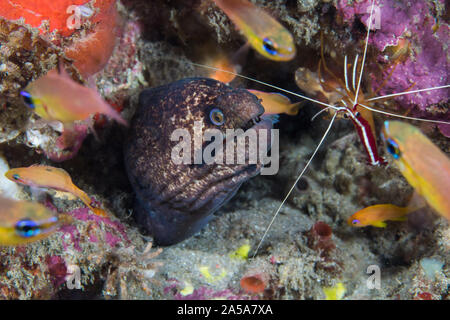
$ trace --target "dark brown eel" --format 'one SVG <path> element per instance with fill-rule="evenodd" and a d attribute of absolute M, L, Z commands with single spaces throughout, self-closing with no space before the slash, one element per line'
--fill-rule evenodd
<path fill-rule="evenodd" d="M 225 129 L 272 129 L 272 122 L 268 119 L 261 120 L 264 109 L 257 98 L 246 90 L 233 88 L 215 80 L 204 78 L 188 78 L 163 86 L 143 90 L 140 95 L 138 108 L 131 122 L 130 130 L 125 145 L 125 162 L 128 175 L 136 195 L 136 204 L 134 213 L 137 220 L 154 238 L 155 242 L 160 245 L 169 245 L 177 243 L 189 237 L 198 231 L 212 218 L 213 213 L 233 197 L 243 182 L 259 174 L 261 169 L 261 164 L 223 164 L 175 164 L 171 159 L 172 150 L 180 141 L 171 141 L 170 137 L 175 129 L 186 128 L 193 137 L 194 121 L 200 121 L 203 125 L 203 129 L 214 128 L 221 130 L 225 134 Z M 218 109 L 223 115 L 223 125 L 211 118 L 211 114 L 216 115 Z M 270 133 L 266 144 L 270 147 Z M 203 142 L 202 150 L 210 142 Z M 248 160 L 248 150 L 245 154 Z M 195 151 L 192 143 L 192 151 Z"/>

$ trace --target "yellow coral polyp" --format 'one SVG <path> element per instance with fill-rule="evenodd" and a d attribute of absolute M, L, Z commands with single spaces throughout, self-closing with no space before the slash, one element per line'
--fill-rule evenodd
<path fill-rule="evenodd" d="M 227 273 L 225 269 L 222 269 L 221 273 L 219 275 L 215 276 L 210 273 L 209 268 L 208 266 L 200 266 L 199 269 L 200 273 L 204 276 L 206 280 L 210 283 L 216 282 L 220 280 L 225 277 Z"/>
<path fill-rule="evenodd" d="M 344 296 L 346 292 L 346 289 L 343 283 L 341 281 L 334 286 L 332 287 L 324 287 L 322 288 L 326 298 L 326 300 L 341 300 Z"/>
<path fill-rule="evenodd" d="M 235 259 L 247 260 L 248 258 L 248 256 L 251 246 L 247 243 L 238 248 L 237 250 L 229 254 L 230 258 Z"/>

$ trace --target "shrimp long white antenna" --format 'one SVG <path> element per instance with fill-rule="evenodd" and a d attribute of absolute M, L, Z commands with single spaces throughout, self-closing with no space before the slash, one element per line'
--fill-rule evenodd
<path fill-rule="evenodd" d="M 326 137 L 331 129 L 334 122 L 338 113 L 336 112 L 333 116 L 329 124 L 327 129 L 321 139 L 315 150 L 303 169 L 296 179 L 292 186 L 283 200 L 272 218 L 261 239 L 252 257 L 253 259 L 258 252 L 267 234 L 281 209 L 287 200 L 298 182 L 304 174 L 318 151 L 320 147 L 323 143 Z M 335 107 L 338 111 L 340 109 Z"/>
<path fill-rule="evenodd" d="M 226 73 L 234 75 L 238 77 L 252 81 L 281 91 L 301 98 L 318 104 L 324 106 L 331 108 L 336 108 L 335 106 L 325 103 L 315 99 L 310 98 L 288 90 L 282 88 L 262 81 L 249 77 L 236 73 L 226 70 L 206 65 L 190 62 L 192 65 L 209 69 Z"/>
<path fill-rule="evenodd" d="M 359 56 L 359 54 L 357 54 L 355 58 L 354 65 L 353 65 L 352 82 L 353 89 L 354 91 L 356 90 L 355 86 L 355 82 L 357 67 Z"/>
<path fill-rule="evenodd" d="M 432 87 L 430 88 L 420 89 L 398 93 L 391 94 L 375 97 L 367 99 L 367 101 L 372 101 L 398 96 L 405 95 L 409 94 L 435 90 L 449 88 L 450 86 L 450 85 L 444 85 L 442 86 Z"/>
<path fill-rule="evenodd" d="M 236 73 L 218 68 L 206 65 L 190 62 L 192 65 L 226 73 L 264 85 L 281 91 L 304 99 L 318 104 L 327 107 L 323 110 L 333 109 L 337 111 L 340 109 L 337 107 L 296 93 L 268 83 L 249 77 Z M 380 113 L 395 117 L 402 118 L 410 120 L 414 120 L 428 122 L 443 124 L 450 124 L 450 122 L 435 120 L 419 118 L 405 116 L 392 113 L 370 107 L 360 104 L 359 105 L 371 111 Z M 386 95 L 367 99 L 367 101 L 372 101 L 391 97 L 422 92 L 448 88 L 450 85 L 446 85 L 442 86 L 434 87 L 423 89 L 421 89 Z M 321 112 L 312 118 L 314 119 Z M 345 105 L 347 104 L 343 101 L 342 101 Z"/>
<path fill-rule="evenodd" d="M 366 38 L 365 45 L 364 53 L 361 67 L 360 74 L 358 81 L 358 85 L 356 90 L 354 102 L 354 104 L 355 106 L 358 100 L 358 96 L 362 78 L 363 73 L 364 69 L 365 61 L 367 53 L 368 44 L 371 26 L 372 24 L 372 17 L 374 6 L 374 0 L 372 0 L 372 4 L 369 18 L 369 22 L 367 34 Z"/>
<path fill-rule="evenodd" d="M 345 55 L 344 60 L 344 75 L 346 88 L 349 92 L 350 90 L 348 86 L 347 66 L 347 55 Z"/>
<path fill-rule="evenodd" d="M 371 111 L 395 117 L 400 118 L 411 120 L 415 120 L 419 121 L 435 123 L 442 124 L 450 124 L 450 122 L 446 121 L 435 120 L 429 119 L 418 118 L 406 116 L 388 112 L 370 107 L 362 104 L 357 104 L 360 106 Z"/>

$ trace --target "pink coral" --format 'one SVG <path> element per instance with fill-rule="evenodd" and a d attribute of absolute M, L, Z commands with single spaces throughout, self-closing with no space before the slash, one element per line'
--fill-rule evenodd
<path fill-rule="evenodd" d="M 88 208 L 79 208 L 66 213 L 77 220 L 91 223 L 90 227 L 88 230 L 87 234 L 81 234 L 76 224 L 66 225 L 60 228 L 60 231 L 64 233 L 62 237 L 64 249 L 72 245 L 75 250 L 80 251 L 82 250 L 81 243 L 86 236 L 90 242 L 96 243 L 100 241 L 104 242 L 112 248 L 116 247 L 117 244 L 124 242 L 131 243 L 125 231 L 125 226 L 118 221 L 114 221 L 109 218 L 96 215 L 90 212 Z"/>
<path fill-rule="evenodd" d="M 378 95 L 384 95 L 404 92 L 414 84 L 413 90 L 432 88 L 447 85 L 449 70 L 446 49 L 450 39 L 450 28 L 443 20 L 438 22 L 439 9 L 445 5 L 443 0 L 433 2 L 424 0 L 405 2 L 401 2 L 393 0 L 376 0 L 369 43 L 377 48 L 381 53 L 377 59 L 381 62 L 385 62 L 385 55 L 384 51 L 387 47 L 397 45 L 400 39 L 406 39 L 410 44 L 410 53 L 403 62 L 399 62 L 390 78 Z M 443 89 L 399 96 L 394 98 L 404 109 L 411 109 L 410 115 L 421 117 L 437 117 L 441 120 L 450 120 L 450 116 L 445 107 L 435 115 L 429 115 L 431 105 L 448 103 L 449 89 Z M 364 25 L 368 26 L 372 0 L 358 1 L 338 0 L 338 14 L 348 23 L 352 23 L 358 16 Z M 372 86 L 377 89 L 387 77 L 391 69 L 387 67 L 382 78 L 372 78 Z"/>

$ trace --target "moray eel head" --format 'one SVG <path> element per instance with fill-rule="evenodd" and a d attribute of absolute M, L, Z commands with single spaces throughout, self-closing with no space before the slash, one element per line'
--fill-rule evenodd
<path fill-rule="evenodd" d="M 235 194 L 243 182 L 259 174 L 262 165 L 259 160 L 250 164 L 248 142 L 246 138 L 245 163 L 241 164 L 236 161 L 228 161 L 224 158 L 223 164 L 195 160 L 195 154 L 200 155 L 212 143 L 204 138 L 197 143 L 193 140 L 202 136 L 206 129 L 216 129 L 216 133 L 220 134 L 225 148 L 227 138 L 227 129 L 242 129 L 244 133 L 248 129 L 255 129 L 257 134 L 263 129 L 272 129 L 271 119 L 261 119 L 264 109 L 257 98 L 246 90 L 232 88 L 215 80 L 204 78 L 189 78 L 159 87 L 144 90 L 140 95 L 138 108 L 130 126 L 130 130 L 125 146 L 125 162 L 128 175 L 136 195 L 136 219 L 154 238 L 155 242 L 160 245 L 169 245 L 182 241 L 195 233 L 211 219 L 213 214 Z M 189 133 L 191 137 L 189 158 L 184 163 L 174 163 L 173 158 L 174 148 L 180 145 L 181 138 L 173 138 L 174 131 Z M 270 131 L 266 133 L 264 143 L 260 147 L 271 148 Z M 232 150 L 235 156 L 238 150 L 235 144 Z"/>

